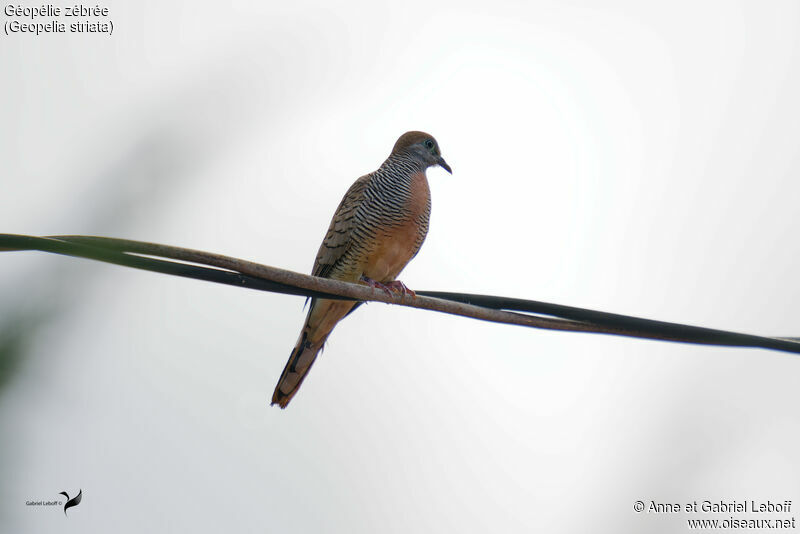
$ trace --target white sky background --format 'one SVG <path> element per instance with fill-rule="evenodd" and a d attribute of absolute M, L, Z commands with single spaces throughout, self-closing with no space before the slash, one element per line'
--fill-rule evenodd
<path fill-rule="evenodd" d="M 419 128 L 436 136 L 454 174 L 431 168 L 432 228 L 421 252 L 400 278 L 412 288 L 508 295 L 765 335 L 800 335 L 798 318 L 800 122 L 800 5 L 795 2 L 493 2 L 474 3 L 316 3 L 108 2 L 115 35 L 0 35 L 0 161 L 0 233 L 109 235 L 204 249 L 308 273 L 337 202 L 354 179 L 380 166 L 400 133 Z M 285 412 L 267 404 L 303 321 L 302 299 L 227 287 L 44 254 L 16 253 L 0 255 L 0 323 L 50 310 L 24 345 L 24 360 L 0 395 L 0 523 L 4 532 L 682 532 L 687 519 L 730 516 L 635 514 L 633 501 L 794 500 L 793 513 L 766 517 L 800 516 L 798 357 L 771 351 L 703 347 L 526 329 L 377 304 L 365 306 L 338 327 L 297 397 Z M 85 500 L 69 512 L 24 506 L 26 500 L 52 499 L 80 488 Z"/>

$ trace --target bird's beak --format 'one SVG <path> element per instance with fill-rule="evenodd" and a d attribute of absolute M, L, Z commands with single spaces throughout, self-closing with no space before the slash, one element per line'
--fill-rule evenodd
<path fill-rule="evenodd" d="M 437 159 L 437 164 L 448 172 L 448 173 L 452 174 L 452 171 L 450 167 L 442 157 L 439 157 L 438 161 Z"/>

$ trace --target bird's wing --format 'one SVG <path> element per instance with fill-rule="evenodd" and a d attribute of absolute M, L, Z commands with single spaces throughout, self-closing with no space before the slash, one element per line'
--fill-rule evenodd
<path fill-rule="evenodd" d="M 365 201 L 365 193 L 372 175 L 365 175 L 358 179 L 349 189 L 340 203 L 333 217 L 326 235 L 319 249 L 312 272 L 313 276 L 328 277 L 338 261 L 342 258 L 353 243 L 353 231 L 356 227 L 357 223 L 356 215 L 359 208 Z"/>
<path fill-rule="evenodd" d="M 355 303 L 344 301 L 313 298 L 300 338 L 287 363 L 275 389 L 272 399 L 272 404 L 278 404 L 281 408 L 285 408 L 299 389 L 331 331 L 342 317 L 346 315 Z M 357 226 L 357 212 L 365 200 L 365 193 L 369 184 L 370 174 L 358 179 L 345 194 L 334 215 L 316 258 L 312 272 L 314 276 L 331 277 L 335 268 L 353 244 L 353 233 Z"/>

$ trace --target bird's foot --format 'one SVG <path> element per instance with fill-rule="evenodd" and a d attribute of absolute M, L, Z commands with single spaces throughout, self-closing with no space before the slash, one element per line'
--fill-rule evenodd
<path fill-rule="evenodd" d="M 395 280 L 385 284 L 385 287 L 389 288 L 390 290 L 399 292 L 403 296 L 409 294 L 412 298 L 416 298 L 416 293 L 405 285 L 401 280 Z"/>
<path fill-rule="evenodd" d="M 369 287 L 373 289 L 377 288 L 382 290 L 388 294 L 386 295 L 392 296 L 392 290 L 385 285 L 372 279 L 362 275 L 360 279 L 361 281 L 366 283 Z"/>
<path fill-rule="evenodd" d="M 415 298 L 416 294 L 413 290 L 409 289 L 404 283 L 398 280 L 392 281 L 385 284 L 381 283 L 362 275 L 361 280 L 371 287 L 380 289 L 387 293 L 387 295 L 392 296 L 396 293 L 404 296 L 408 294 Z"/>

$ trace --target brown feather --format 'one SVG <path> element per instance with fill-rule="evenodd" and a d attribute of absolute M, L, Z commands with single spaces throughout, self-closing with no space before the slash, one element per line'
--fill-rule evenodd
<path fill-rule="evenodd" d="M 337 209 L 324 239 L 319 249 L 312 271 L 313 276 L 329 277 L 333 268 L 346 252 L 352 243 L 352 232 L 357 222 L 355 217 L 357 209 L 363 200 L 364 193 L 369 183 L 370 175 L 365 175 L 358 179 L 349 189 L 344 196 Z"/>
<path fill-rule="evenodd" d="M 429 139 L 433 139 L 431 135 L 420 131 L 409 131 L 402 135 L 395 144 L 392 150 L 392 154 L 397 154 L 411 146 Z"/>

